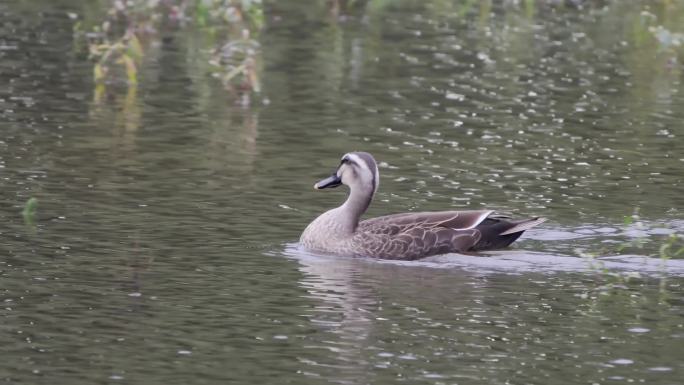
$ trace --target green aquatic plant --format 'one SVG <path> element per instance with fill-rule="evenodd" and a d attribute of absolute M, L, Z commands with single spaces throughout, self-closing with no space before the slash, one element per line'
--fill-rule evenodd
<path fill-rule="evenodd" d="M 75 31 L 85 37 L 88 45 L 89 57 L 94 63 L 93 68 L 93 77 L 96 87 L 103 88 L 104 84 L 122 81 L 129 86 L 136 86 L 139 80 L 139 68 L 144 56 L 144 52 L 141 37 L 143 31 L 148 31 L 148 24 L 153 18 L 153 11 L 159 6 L 153 2 L 131 2 L 111 1 L 104 20 L 96 23 L 88 33 L 84 31 L 83 22 L 79 20 L 74 24 Z M 72 19 L 77 20 L 78 15 L 72 15 Z"/>
<path fill-rule="evenodd" d="M 590 253 L 576 248 L 576 253 L 582 257 L 587 263 L 588 271 L 593 273 L 595 277 L 595 286 L 580 295 L 584 300 L 591 297 L 595 298 L 598 295 L 619 295 L 626 290 L 629 291 L 632 285 L 641 281 L 642 277 L 640 273 L 635 271 L 622 271 L 606 267 L 605 263 L 598 258 L 599 253 Z"/>
<path fill-rule="evenodd" d="M 105 41 L 100 43 L 93 43 L 89 45 L 90 55 L 96 62 L 93 68 L 93 76 L 94 80 L 97 84 L 101 84 L 107 80 L 109 73 L 113 70 L 115 66 L 120 66 L 124 69 L 128 85 L 136 85 L 138 81 L 138 67 L 142 59 L 144 53 L 139 40 L 133 31 L 128 31 L 125 35 L 114 42 Z"/>
<path fill-rule="evenodd" d="M 659 251 L 660 259 L 667 260 L 684 256 L 684 236 L 677 234 L 671 234 L 661 246 L 660 245 Z"/>
<path fill-rule="evenodd" d="M 662 263 L 660 268 L 661 272 L 659 280 L 660 302 L 666 303 L 668 297 L 667 286 L 667 260 L 684 257 L 684 236 L 674 233 L 663 239 L 646 236 L 640 236 L 634 239 L 620 243 L 617 247 L 607 248 L 594 252 L 590 252 L 580 249 L 574 251 L 587 262 L 588 270 L 596 274 L 598 286 L 591 290 L 602 295 L 619 293 L 626 290 L 632 297 L 638 295 L 638 290 L 634 291 L 642 280 L 641 273 L 634 271 L 622 271 L 606 267 L 605 263 L 599 259 L 599 255 L 620 254 L 629 249 L 638 249 L 647 258 L 659 257 Z M 641 229 L 648 230 L 641 218 L 637 207 L 632 214 L 624 217 L 624 225 L 625 229 L 636 226 Z M 586 299 L 590 294 L 586 293 L 581 296 Z M 653 247 L 658 241 L 657 248 Z"/>
<path fill-rule="evenodd" d="M 210 40 L 216 44 L 210 59 L 211 74 L 220 79 L 228 89 L 251 92 L 260 92 L 259 71 L 259 45 L 256 41 L 264 22 L 262 0 L 169 0 L 165 1 L 151 0 L 131 0 L 124 2 L 117 0 L 110 0 L 104 20 L 86 23 L 75 15 L 69 15 L 74 21 L 74 29 L 77 35 L 86 38 L 89 56 L 93 63 L 93 79 L 95 83 L 95 100 L 100 102 L 107 84 L 126 84 L 128 88 L 135 87 L 141 80 L 141 70 L 147 50 L 143 47 L 153 45 L 160 37 L 160 30 L 184 31 L 192 28 L 210 36 Z M 95 25 L 89 29 L 83 25 Z"/>
<path fill-rule="evenodd" d="M 257 69 L 258 63 L 256 57 L 259 50 L 259 44 L 250 38 L 247 30 L 245 30 L 242 39 L 231 41 L 215 51 L 210 62 L 214 69 L 214 75 L 221 79 L 222 83 L 228 88 L 238 87 L 239 88 L 260 92 L 260 84 Z"/>
<path fill-rule="evenodd" d="M 197 13 L 203 15 L 200 20 L 211 25 L 223 26 L 227 27 L 221 44 L 215 47 L 209 60 L 212 76 L 220 80 L 226 89 L 238 92 L 261 92 L 259 77 L 260 69 L 260 45 L 256 39 L 264 24 L 263 8 L 261 0 L 232 1 L 228 0 L 206 0 L 197 2 L 199 9 Z"/>
<path fill-rule="evenodd" d="M 621 242 L 616 248 L 613 252 L 622 253 L 626 251 L 626 250 L 635 249 L 639 250 L 644 248 L 644 247 L 649 241 L 648 237 L 640 236 L 627 241 Z M 635 227 L 641 229 L 645 228 L 644 222 L 641 219 L 639 212 L 639 207 L 635 207 L 632 214 L 624 217 L 623 222 L 623 230 L 627 230 L 631 227 Z M 606 252 L 611 252 L 610 250 L 606 250 Z"/>
<path fill-rule="evenodd" d="M 21 213 L 25 224 L 32 227 L 35 223 L 35 219 L 38 205 L 38 201 L 36 197 L 31 197 L 25 202 L 24 207 Z"/>

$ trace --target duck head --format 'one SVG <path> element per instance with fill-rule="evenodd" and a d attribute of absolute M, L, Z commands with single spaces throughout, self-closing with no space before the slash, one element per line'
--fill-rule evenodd
<path fill-rule="evenodd" d="M 351 152 L 344 155 L 341 159 L 340 164 L 334 173 L 330 176 L 318 182 L 314 186 L 315 189 L 321 189 L 337 187 L 343 184 L 349 186 L 352 191 L 369 191 L 371 196 L 375 193 L 379 185 L 379 174 L 377 164 L 372 155 L 366 152 Z"/>

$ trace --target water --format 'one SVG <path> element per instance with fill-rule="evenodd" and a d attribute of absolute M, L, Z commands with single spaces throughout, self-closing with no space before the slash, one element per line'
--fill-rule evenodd
<path fill-rule="evenodd" d="M 681 34 L 682 5 L 611 2 L 596 5 L 510 4 L 425 2 L 378 2 L 334 16 L 325 2 L 301 5 L 297 2 L 266 3 L 266 26 L 259 39 L 263 53 L 262 94 L 246 106 L 206 75 L 207 35 L 201 30 L 166 31 L 149 41 L 137 91 L 110 85 L 102 99 L 94 98 L 92 72 L 66 11 L 94 21 L 102 10 L 69 0 L 0 3 L 0 197 L 1 347 L 0 379 L 8 383 L 53 384 L 131 383 L 136 384 L 294 383 L 599 384 L 626 383 L 679 384 L 684 372 L 684 262 L 653 259 L 669 233 L 684 231 L 681 183 L 684 172 L 681 50 L 656 41 L 649 29 L 659 25 Z M 405 211 L 488 207 L 521 216 L 545 215 L 550 221 L 525 235 L 512 249 L 478 256 L 441 256 L 414 263 L 382 262 L 311 255 L 296 249 L 298 234 L 314 216 L 343 199 L 343 190 L 315 192 L 310 186 L 334 167 L 342 154 L 351 150 L 368 150 L 381 162 L 382 187 L 368 215 Z M 27 226 L 19 213 L 30 196 L 39 199 L 35 226 Z"/>

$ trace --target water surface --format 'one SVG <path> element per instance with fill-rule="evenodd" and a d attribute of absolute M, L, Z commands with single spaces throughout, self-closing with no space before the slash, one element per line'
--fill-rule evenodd
<path fill-rule="evenodd" d="M 414 1 L 374 2 L 336 14 L 324 3 L 274 2 L 265 4 L 266 24 L 260 36 L 263 63 L 262 92 L 247 105 L 207 75 L 206 59 L 211 48 L 204 30 L 170 28 L 149 42 L 138 88 L 110 85 L 102 98 L 95 98 L 92 71 L 67 11 L 96 20 L 98 7 L 67 1 L 8 2 L 0 5 L 0 197 L 0 239 L 2 380 L 8 383 L 255 384 L 388 383 L 499 384 L 680 383 L 684 372 L 684 265 L 681 260 L 660 261 L 657 252 L 669 234 L 684 231 L 682 216 L 684 160 L 680 144 L 684 129 L 681 50 L 655 37 L 656 26 L 681 34 L 682 4 L 610 1 L 578 6 L 540 3 L 536 5 Z M 490 208 L 520 216 L 547 216 L 550 222 L 524 236 L 512 249 L 476 256 L 442 256 L 411 264 L 316 256 L 296 249 L 299 233 L 314 216 L 344 199 L 343 190 L 315 192 L 310 185 L 335 167 L 341 154 L 351 150 L 371 151 L 381 164 L 382 186 L 368 215 L 423 210 Z M 35 226 L 27 225 L 19 213 L 31 196 L 39 201 Z"/>

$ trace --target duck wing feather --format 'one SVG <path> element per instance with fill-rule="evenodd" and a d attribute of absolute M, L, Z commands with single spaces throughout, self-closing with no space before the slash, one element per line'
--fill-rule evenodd
<path fill-rule="evenodd" d="M 363 245 L 362 254 L 385 259 L 400 259 L 411 260 L 437 254 L 466 251 L 480 240 L 481 232 L 474 228 L 488 217 L 493 212 L 488 210 L 469 211 L 422 212 L 390 215 L 370 219 L 360 222 L 357 230 L 358 244 Z"/>
<path fill-rule="evenodd" d="M 359 230 L 375 233 L 397 234 L 402 229 L 418 226 L 426 228 L 442 227 L 453 229 L 471 229 L 477 226 L 494 212 L 491 210 L 471 210 L 469 211 L 451 211 L 429 212 L 406 213 L 383 216 L 364 220 L 359 223 Z"/>

